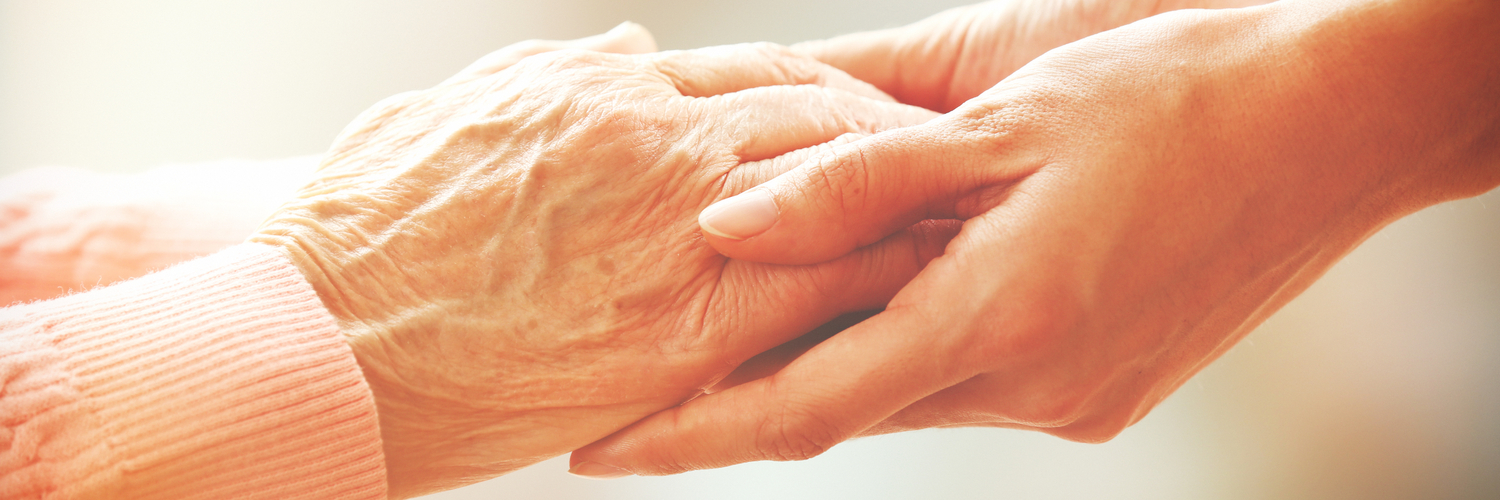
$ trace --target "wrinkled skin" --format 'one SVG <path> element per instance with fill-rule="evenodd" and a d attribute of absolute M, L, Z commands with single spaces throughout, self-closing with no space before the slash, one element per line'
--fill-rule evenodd
<path fill-rule="evenodd" d="M 737 259 L 792 264 L 824 262 L 868 245 L 920 219 L 963 219 L 961 234 L 878 314 L 827 339 L 766 377 L 735 377 L 736 385 L 653 416 L 573 454 L 574 463 L 599 463 L 641 475 L 668 474 L 751 461 L 806 459 L 850 437 L 934 427 L 985 426 L 1035 430 L 1077 441 L 1104 442 L 1141 418 L 1200 369 L 1217 358 L 1379 228 L 1425 206 L 1484 193 L 1500 183 L 1500 5 L 1486 0 L 1343 2 L 1308 0 L 1244 9 L 1170 12 L 1050 51 L 939 120 L 846 144 L 699 216 L 707 239 L 718 251 Z M 773 210 L 727 211 L 719 207 L 767 207 Z"/>
<path fill-rule="evenodd" d="M 856 253 L 816 265 L 789 266 L 730 261 L 703 241 L 694 219 L 709 204 L 766 181 L 828 147 L 825 142 L 925 122 L 933 113 L 900 104 L 840 71 L 768 44 L 628 56 L 569 50 L 528 57 L 505 70 L 484 62 L 433 89 L 396 96 L 367 111 L 340 136 L 311 183 L 267 221 L 251 240 L 286 248 L 342 327 L 377 399 L 392 496 L 405 497 L 483 480 L 576 448 L 697 395 L 746 359 L 849 311 L 880 307 L 947 243 L 956 225 L 921 224 Z"/>
<path fill-rule="evenodd" d="M 54 167 L 38 168 L 0 179 L 0 256 L 0 304 L 51 298 L 65 292 L 132 278 L 243 242 L 274 210 L 306 182 L 320 159 L 314 156 L 263 161 L 231 160 L 162 166 L 144 172 L 123 174 Z M 638 24 L 624 23 L 608 32 L 575 40 L 526 40 L 494 51 L 464 69 L 444 84 L 481 78 L 504 69 L 529 56 L 555 50 L 578 49 L 627 55 L 658 51 L 651 34 Z"/>

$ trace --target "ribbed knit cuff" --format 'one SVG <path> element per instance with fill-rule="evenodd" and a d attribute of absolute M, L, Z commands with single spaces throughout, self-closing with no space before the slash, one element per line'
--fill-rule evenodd
<path fill-rule="evenodd" d="M 374 401 L 349 348 L 313 290 L 287 258 L 270 246 L 245 244 L 141 278 L 67 297 L 18 307 L 1 315 L 0 377 L 3 382 L 8 350 L 15 369 L 40 398 L 21 400 L 0 392 L 0 421 L 12 412 L 9 455 L 0 454 L 1 482 L 43 486 L 40 496 L 59 498 L 385 498 L 385 472 Z"/>

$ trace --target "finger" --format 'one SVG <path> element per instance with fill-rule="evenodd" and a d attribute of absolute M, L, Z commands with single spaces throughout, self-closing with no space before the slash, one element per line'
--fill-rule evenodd
<path fill-rule="evenodd" d="M 721 352 L 743 353 L 746 358 L 792 339 L 844 313 L 882 308 L 933 259 L 941 255 L 948 243 L 959 231 L 961 224 L 950 220 L 933 220 L 914 225 L 862 250 L 822 264 L 803 266 L 770 265 L 743 261 L 728 261 L 720 280 L 719 289 L 707 311 L 723 325 L 727 334 L 716 348 Z M 766 311 L 776 311 L 769 320 Z"/>
<path fill-rule="evenodd" d="M 808 85 L 755 88 L 718 96 L 697 102 L 703 116 L 717 124 L 714 131 L 736 144 L 735 151 L 742 161 L 757 161 L 830 141 L 846 133 L 872 134 L 887 130 L 924 123 L 940 115 L 925 109 L 863 97 L 846 91 Z"/>
<path fill-rule="evenodd" d="M 819 326 L 810 332 L 759 354 L 740 364 L 733 372 L 704 391 L 707 394 L 717 393 L 739 385 L 771 375 L 779 371 L 806 352 L 834 335 L 855 325 L 877 314 L 880 310 L 870 310 L 844 314 Z"/>
<path fill-rule="evenodd" d="M 930 428 L 973 427 L 978 426 L 1038 430 L 1037 423 L 1023 423 L 996 408 L 987 408 L 981 403 L 1014 398 L 1020 399 L 1007 391 L 1011 388 L 986 373 L 939 391 L 909 405 L 882 421 L 862 431 L 859 436 L 870 436 Z"/>
<path fill-rule="evenodd" d="M 807 57 L 795 54 L 785 47 L 769 43 L 756 43 L 713 47 L 684 51 L 663 52 L 653 58 L 652 64 L 682 95 L 692 97 L 709 97 L 759 87 L 782 85 L 814 85 L 840 89 L 869 98 L 893 102 L 894 100 L 870 84 L 858 80 L 838 69 Z"/>
<path fill-rule="evenodd" d="M 1078 400 L 1069 400 L 1069 396 L 1078 396 L 1077 385 L 1073 382 L 1076 369 L 1064 374 L 1050 374 L 1036 369 L 1024 369 L 1011 373 L 985 373 L 950 387 L 915 402 L 877 424 L 862 431 L 860 437 L 930 428 L 989 427 L 1036 431 L 1073 441 L 1098 443 L 1109 440 L 1140 420 L 1178 387 L 1163 388 L 1147 385 L 1110 385 L 1107 390 L 1097 389 Z M 1059 414 L 1059 407 L 1068 409 Z"/>
<path fill-rule="evenodd" d="M 828 153 L 837 147 L 862 139 L 869 135 L 858 133 L 847 133 L 837 137 L 830 141 L 799 149 L 771 158 L 743 163 L 733 168 L 728 175 L 723 190 L 723 196 L 731 196 L 768 182 L 816 156 Z"/>
<path fill-rule="evenodd" d="M 944 111 L 945 84 L 951 77 L 954 56 L 948 54 L 944 43 L 925 43 L 917 46 L 926 49 L 920 55 L 927 57 L 907 57 L 912 48 L 907 43 L 912 27 L 899 28 L 849 34 L 830 39 L 804 42 L 791 46 L 792 50 L 840 69 L 853 77 L 871 84 L 900 102 L 935 110 Z M 921 62 L 920 68 L 912 62 Z"/>
<path fill-rule="evenodd" d="M 974 374 L 956 369 L 946 351 L 956 348 L 925 332 L 943 331 L 945 320 L 909 307 L 890 309 L 819 344 L 777 374 L 696 399 L 684 405 L 655 414 L 600 441 L 573 452 L 574 471 L 618 470 L 638 475 L 663 475 L 759 460 L 799 460 L 809 458 L 879 422 L 909 404 Z M 595 466 L 579 466 L 587 461 Z"/>
<path fill-rule="evenodd" d="M 643 54 L 657 51 L 657 45 L 649 31 L 641 25 L 626 21 L 604 33 L 579 39 L 563 41 L 545 40 L 527 40 L 513 44 L 486 55 L 441 84 L 445 85 L 466 82 L 488 76 L 503 70 L 532 55 L 564 49 L 579 49 L 618 54 Z"/>
<path fill-rule="evenodd" d="M 939 111 L 950 110 L 963 101 L 949 98 L 955 73 L 961 70 L 960 58 L 966 55 L 965 46 L 987 43 L 992 40 L 974 40 L 990 32 L 1005 33 L 1000 29 L 984 30 L 977 27 L 1001 23 L 1006 15 L 1015 16 L 1014 10 L 1017 6 L 1010 3 L 1004 5 L 984 4 L 953 8 L 913 24 L 897 28 L 849 34 L 829 39 L 804 42 L 793 45 L 792 50 L 838 68 L 861 80 L 872 84 L 901 102 Z"/>
<path fill-rule="evenodd" d="M 1043 166 L 1047 158 L 1040 156 L 999 157 L 995 152 L 1004 151 L 1003 134 L 974 130 L 968 119 L 949 115 L 928 124 L 884 132 L 834 149 L 761 186 L 712 205 L 699 214 L 699 222 L 707 240 L 721 253 L 732 258 L 784 264 L 802 264 L 825 261 L 869 244 L 923 219 L 968 218 L 998 203 L 1015 180 Z"/>
<path fill-rule="evenodd" d="M 901 102 L 939 111 L 948 111 L 977 96 L 1042 54 L 1071 42 L 1166 11 L 1185 8 L 1224 8 L 1265 3 L 1265 0 L 1164 0 L 1155 2 L 988 2 L 953 8 L 908 26 L 795 44 L 791 49 L 837 67 L 887 92 Z"/>

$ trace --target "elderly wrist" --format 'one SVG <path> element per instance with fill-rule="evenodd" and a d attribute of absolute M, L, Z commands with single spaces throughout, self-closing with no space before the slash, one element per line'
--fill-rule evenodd
<path fill-rule="evenodd" d="M 403 291 L 386 283 L 399 272 L 391 266 L 390 259 L 381 257 L 382 250 L 369 244 L 369 240 L 349 217 L 316 209 L 320 205 L 335 205 L 306 200 L 298 200 L 286 205 L 273 218 L 262 225 L 247 241 L 270 245 L 283 251 L 312 286 L 327 309 L 339 322 L 346 335 L 353 334 L 352 330 L 380 324 L 391 312 L 395 298 Z"/>
<path fill-rule="evenodd" d="M 331 274 L 325 269 L 328 265 L 328 257 L 301 234 L 299 230 L 277 221 L 272 221 L 263 226 L 248 238 L 247 242 L 263 244 L 276 248 L 286 255 L 293 264 L 313 288 L 324 305 L 334 317 L 342 321 L 350 317 L 349 308 L 333 283 Z"/>
<path fill-rule="evenodd" d="M 338 267 L 339 258 L 327 249 L 328 242 L 319 240 L 318 233 L 303 225 L 282 219 L 269 222 L 250 237 L 248 241 L 275 247 L 288 258 L 312 287 L 325 308 L 336 318 L 340 332 L 351 351 L 375 402 L 386 466 L 387 482 L 392 498 L 405 498 L 437 490 L 429 485 L 419 486 L 421 473 L 414 464 L 424 463 L 426 455 L 411 445 L 409 436 L 420 434 L 409 430 L 413 413 L 408 391 L 396 383 L 389 352 L 384 351 L 380 338 L 388 336 L 372 329 L 381 323 L 363 321 L 359 314 L 365 307 L 349 303 L 349 297 L 341 291 L 348 286 Z"/>

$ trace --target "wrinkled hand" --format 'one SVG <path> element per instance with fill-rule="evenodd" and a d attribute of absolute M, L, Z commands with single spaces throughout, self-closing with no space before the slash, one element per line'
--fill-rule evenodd
<path fill-rule="evenodd" d="M 905 103 L 946 112 L 980 94 L 1043 53 L 1076 40 L 1164 12 L 1181 9 L 1242 7 L 1264 3 L 1269 0 L 996 0 L 952 9 L 914 24 L 898 28 L 854 34 L 797 44 L 793 49 L 841 69 L 855 77 L 870 83 Z"/>
<path fill-rule="evenodd" d="M 771 179 L 848 133 L 866 134 L 927 121 L 933 113 L 900 104 L 837 70 L 767 44 L 630 56 L 571 50 L 533 56 L 503 71 L 484 61 L 434 89 L 395 96 L 366 112 L 340 136 L 313 180 L 250 240 L 285 247 L 345 331 L 377 400 L 392 496 L 408 496 L 478 481 L 572 450 L 645 416 L 691 399 L 749 357 L 797 336 L 845 312 L 880 307 L 946 244 L 956 225 L 923 224 L 861 251 L 814 266 L 782 266 L 730 261 L 711 248 L 699 234 L 694 217 L 709 204 Z"/>
<path fill-rule="evenodd" d="M 933 427 L 986 426 L 1037 430 L 1076 441 L 1103 442 L 1133 423 L 1306 287 L 1366 237 L 1396 218 L 1441 201 L 1481 194 L 1500 182 L 1500 4 L 1489 2 L 1281 2 L 1252 9 L 1168 13 L 1056 49 L 938 121 L 876 135 L 835 149 L 756 189 L 709 207 L 699 218 L 710 244 L 732 258 L 790 264 L 822 262 L 855 251 L 921 219 L 963 219 L 962 232 L 882 312 L 813 346 L 783 368 L 762 359 L 759 376 L 737 377 L 734 386 L 653 416 L 574 453 L 573 461 L 602 463 L 647 476 L 761 460 L 803 460 L 855 436 Z"/>
<path fill-rule="evenodd" d="M 136 277 L 243 242 L 285 200 L 307 181 L 319 158 L 310 156 L 268 161 L 233 160 L 165 166 L 139 173 L 117 174 L 53 167 L 39 168 L 0 179 L 0 290 L 0 305 L 49 298 L 65 292 Z M 478 78 L 497 72 L 532 54 L 571 48 L 623 54 L 649 53 L 658 50 L 650 34 L 638 24 L 624 23 L 606 33 L 571 41 L 527 40 L 490 53 L 444 84 Z"/>

